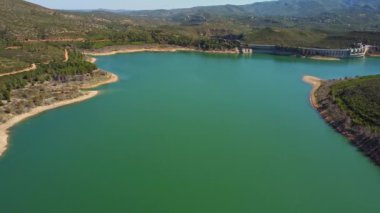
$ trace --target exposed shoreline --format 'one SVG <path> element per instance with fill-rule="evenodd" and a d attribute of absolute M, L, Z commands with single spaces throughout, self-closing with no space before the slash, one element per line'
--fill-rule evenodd
<path fill-rule="evenodd" d="M 333 125 L 333 121 L 331 117 L 322 109 L 318 102 L 316 95 L 317 91 L 322 85 L 323 80 L 317 77 L 311 76 L 303 76 L 303 81 L 311 85 L 312 89 L 310 93 L 309 98 L 311 104 L 314 109 L 317 110 L 321 117 L 326 123 L 333 127 L 336 131 L 344 136 L 351 141 L 354 141 L 355 137 L 354 135 L 347 132 L 337 126 Z"/>
<path fill-rule="evenodd" d="M 351 143 L 354 146 L 368 157 L 376 164 L 380 166 L 380 155 L 376 151 L 378 148 L 374 142 L 378 142 L 379 137 L 374 137 L 366 135 L 362 132 L 365 130 L 351 127 L 347 127 L 344 123 L 341 122 L 341 119 L 336 119 L 334 114 L 330 114 L 329 109 L 325 107 L 329 104 L 326 103 L 327 98 L 323 99 L 326 100 L 320 104 L 316 96 L 321 94 L 317 94 L 319 90 L 326 86 L 327 83 L 320 79 L 316 77 L 310 76 L 304 76 L 303 81 L 313 86 L 310 95 L 310 102 L 313 107 L 317 110 L 320 115 L 322 119 L 339 133 L 348 139 Z M 325 94 L 325 90 L 322 94 Z M 336 106 L 332 106 L 334 107 L 339 108 Z"/>
<path fill-rule="evenodd" d="M 312 106 L 317 109 L 319 108 L 319 105 L 315 94 L 317 90 L 318 90 L 321 85 L 322 81 L 321 79 L 313 76 L 304 76 L 303 79 L 303 81 L 311 85 L 312 87 L 312 92 L 311 90 L 309 99 Z"/>
<path fill-rule="evenodd" d="M 0 158 L 4 154 L 8 147 L 9 132 L 11 128 L 20 122 L 37 115 L 41 113 L 49 110 L 84 101 L 92 98 L 99 94 L 99 91 L 82 91 L 83 95 L 76 98 L 61 101 L 48 105 L 36 107 L 32 109 L 28 112 L 13 117 L 4 123 L 0 124 Z M 111 75 L 109 79 L 105 81 L 93 84 L 87 85 L 82 86 L 81 89 L 89 89 L 97 87 L 103 85 L 113 83 L 118 81 L 118 76 L 112 73 L 108 73 Z M 93 58 L 89 61 L 93 63 L 97 60 Z"/>
<path fill-rule="evenodd" d="M 98 60 L 96 58 L 92 57 L 88 57 L 86 60 L 91 63 L 94 63 Z"/>
<path fill-rule="evenodd" d="M 215 54 L 239 54 L 239 52 L 235 50 L 214 50 L 204 51 L 199 49 L 193 48 L 182 47 L 174 46 L 111 46 L 109 47 L 103 48 L 93 51 L 84 51 L 83 54 L 93 56 L 106 56 L 118 54 L 136 53 L 143 52 L 197 52 Z"/>
<path fill-rule="evenodd" d="M 15 116 L 6 122 L 0 125 L 0 157 L 2 156 L 8 147 L 9 130 L 14 126 L 20 122 L 29 118 L 37 115 L 48 110 L 54 109 L 57 108 L 76 103 L 81 102 L 94 97 L 100 92 L 96 91 L 86 91 L 83 95 L 73 99 L 61 101 L 48 105 L 44 106 L 40 106 L 32 109 L 31 111 Z"/>
<path fill-rule="evenodd" d="M 370 57 L 375 57 L 376 58 L 380 57 L 380 54 L 372 54 L 374 53 L 370 54 L 372 53 L 367 53 L 367 56 Z"/>
<path fill-rule="evenodd" d="M 104 85 L 114 83 L 118 81 L 119 79 L 120 78 L 116 75 L 112 73 L 109 73 L 110 77 L 108 80 L 102 82 L 94 83 L 96 84 L 83 85 L 82 84 L 81 89 L 90 89 L 98 87 Z"/>
<path fill-rule="evenodd" d="M 82 52 L 87 55 L 98 56 L 106 56 L 118 54 L 134 53 L 145 52 L 176 52 L 180 51 L 187 52 L 193 52 L 197 51 L 195 49 L 185 48 L 127 48 L 123 49 L 116 50 L 102 51 L 92 51 L 86 52 L 88 51 Z"/>
<path fill-rule="evenodd" d="M 332 57 L 320 56 L 309 56 L 311 57 L 306 57 L 306 58 L 314 60 L 327 61 L 339 61 L 342 59 Z"/>

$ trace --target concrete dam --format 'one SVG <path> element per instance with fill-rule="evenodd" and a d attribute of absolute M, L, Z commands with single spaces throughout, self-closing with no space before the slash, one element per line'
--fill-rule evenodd
<path fill-rule="evenodd" d="M 288 55 L 311 56 L 321 56 L 325 57 L 344 58 L 353 58 L 364 57 L 367 51 L 367 46 L 360 44 L 356 48 L 338 49 L 328 49 L 316 48 L 294 47 L 285 47 L 274 45 L 251 44 L 247 46 L 252 49 L 254 53 L 270 54 L 281 55 Z"/>

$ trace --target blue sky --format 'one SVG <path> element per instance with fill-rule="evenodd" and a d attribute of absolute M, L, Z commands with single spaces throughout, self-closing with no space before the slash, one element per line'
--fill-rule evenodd
<path fill-rule="evenodd" d="M 111 9 L 126 9 L 130 10 L 143 9 L 162 9 L 183 8 L 195 6 L 211 5 L 232 4 L 238 5 L 241 4 L 247 4 L 255 2 L 263 1 L 265 0 L 27 0 L 29 1 L 49 8 L 58 9 L 96 9 L 100 8 Z"/>

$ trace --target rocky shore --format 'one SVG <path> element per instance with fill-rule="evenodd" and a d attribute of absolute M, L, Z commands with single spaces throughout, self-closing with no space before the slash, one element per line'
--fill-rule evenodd
<path fill-rule="evenodd" d="M 365 126 L 356 125 L 347 113 L 338 106 L 331 94 L 331 86 L 335 84 L 341 80 L 336 80 L 322 81 L 317 78 L 308 76 L 310 77 L 304 77 L 305 82 L 313 85 L 313 91 L 311 94 L 311 100 L 315 99 L 316 102 L 312 102 L 313 107 L 317 109 L 323 119 L 338 132 L 348 138 L 355 147 L 371 159 L 375 164 L 380 165 L 380 134 L 375 132 L 369 128 Z M 318 81 L 321 83 L 313 83 L 312 79 L 314 82 Z"/>

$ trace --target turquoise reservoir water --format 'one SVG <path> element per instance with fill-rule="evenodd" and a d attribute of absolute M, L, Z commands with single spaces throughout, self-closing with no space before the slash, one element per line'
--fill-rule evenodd
<path fill-rule="evenodd" d="M 226 212 L 295 213 L 359 213 L 380 213 L 380 170 L 348 143 L 346 139 L 331 129 L 310 106 L 308 100 L 310 86 L 302 82 L 302 75 L 314 75 L 327 79 L 347 76 L 366 75 L 380 73 L 380 59 L 363 59 L 334 62 L 322 62 L 286 57 L 263 56 L 257 55 L 250 57 L 209 55 L 192 53 L 141 53 L 100 57 L 97 63 L 102 68 L 120 75 L 120 82 L 101 87 L 102 94 L 92 100 L 47 112 L 24 122 L 12 129 L 10 148 L 0 160 L 0 212 L 9 213 L 87 212 L 176 213 Z"/>

